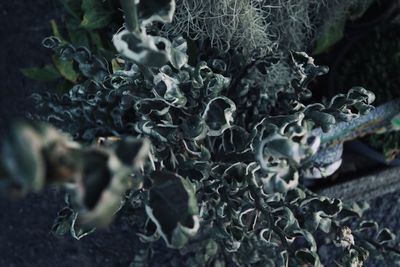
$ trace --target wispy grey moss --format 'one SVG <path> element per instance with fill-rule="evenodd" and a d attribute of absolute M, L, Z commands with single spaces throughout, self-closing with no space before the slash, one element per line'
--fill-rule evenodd
<path fill-rule="evenodd" d="M 361 10 L 367 6 L 370 1 L 352 0 L 260 0 L 176 0 L 177 7 L 175 17 L 172 23 L 164 27 L 164 33 L 175 36 L 183 34 L 200 41 L 209 40 L 212 46 L 224 51 L 231 49 L 239 49 L 245 54 L 257 57 L 290 49 L 295 50 L 305 50 L 311 42 L 349 13 L 350 8 L 356 7 Z"/>

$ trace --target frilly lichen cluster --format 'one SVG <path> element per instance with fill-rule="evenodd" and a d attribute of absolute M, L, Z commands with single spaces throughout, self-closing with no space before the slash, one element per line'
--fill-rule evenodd
<path fill-rule="evenodd" d="M 141 258 L 142 264 L 161 265 L 152 256 L 160 246 L 178 249 L 165 252 L 171 266 L 299 266 L 303 264 L 322 266 L 318 253 L 318 247 L 334 244 L 342 250 L 342 256 L 337 261 L 340 266 L 361 266 L 371 252 L 377 253 L 396 252 L 387 249 L 386 244 L 395 238 L 387 229 L 379 231 L 375 224 L 364 222 L 352 230 L 347 227 L 349 219 L 361 215 L 364 206 L 316 195 L 300 184 L 300 179 L 307 173 L 314 173 L 317 168 L 320 174 L 338 167 L 337 162 L 329 162 L 323 165 L 314 160 L 321 148 L 322 135 L 314 134 L 316 129 L 327 133 L 341 121 L 348 121 L 371 111 L 374 94 L 357 86 L 346 94 L 336 96 L 325 104 L 320 103 L 304 104 L 311 100 L 311 91 L 307 88 L 312 79 L 329 71 L 326 67 L 315 65 L 312 58 L 304 53 L 290 52 L 286 58 L 291 80 L 271 94 L 262 82 L 269 79 L 269 69 L 273 63 L 269 57 L 257 60 L 250 65 L 236 53 L 228 60 L 217 58 L 189 64 L 186 40 L 181 37 L 172 40 L 151 34 L 145 29 L 154 22 L 171 22 L 175 9 L 174 0 L 156 1 L 124 0 L 126 28 L 115 34 L 113 41 L 119 54 L 113 61 L 112 67 L 86 49 L 69 44 L 52 37 L 43 42 L 62 59 L 74 62 L 84 78 L 65 95 L 49 94 L 33 96 L 39 111 L 29 117 L 49 122 L 87 144 L 97 141 L 103 145 L 91 149 L 78 146 L 79 157 L 71 157 L 69 147 L 65 153 L 77 174 L 68 176 L 69 190 L 68 205 L 59 215 L 53 228 L 54 233 L 63 234 L 69 232 L 78 239 L 93 232 L 94 227 L 102 226 L 92 221 L 108 222 L 120 208 L 128 206 L 135 216 L 134 224 L 144 247 L 155 251 L 142 256 L 139 250 L 134 258 Z M 0 165 L 3 176 L 14 185 L 22 182 L 13 173 L 12 167 L 20 164 L 15 156 L 15 161 Z M 40 146 L 34 148 L 41 158 L 44 151 L 56 155 L 59 151 L 46 145 L 46 135 L 34 134 Z M 358 234 L 367 229 L 376 231 L 375 237 L 368 241 Z M 22 147 L 19 141 L 5 145 L 5 153 Z M 59 171 L 66 164 L 62 161 L 51 168 Z M 47 172 L 43 170 L 35 179 L 42 181 Z M 45 167 L 53 157 L 45 157 L 42 161 Z M 19 140 L 25 142 L 31 137 L 23 134 Z M 318 238 L 321 234 L 328 238 L 326 243 Z M 29 189 L 32 184 L 26 183 L 24 188 Z M 22 128 L 29 132 L 29 125 Z"/>

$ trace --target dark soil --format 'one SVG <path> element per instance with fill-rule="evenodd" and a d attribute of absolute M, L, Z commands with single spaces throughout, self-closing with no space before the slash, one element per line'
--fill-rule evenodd
<path fill-rule="evenodd" d="M 86 237 L 79 241 L 73 239 L 69 237 L 61 238 L 50 234 L 50 228 L 57 213 L 63 206 L 63 195 L 53 190 L 49 190 L 39 195 L 30 195 L 22 200 L 12 201 L 0 196 L 0 267 L 69 267 L 73 266 L 80 267 L 105 266 L 115 267 L 120 266 L 128 267 L 132 258 L 133 240 L 137 240 L 136 236 L 121 222 L 114 224 L 110 229 L 97 231 L 94 235 Z M 50 24 L 50 19 L 61 19 L 62 8 L 59 0 L 50 0 L 38 1 L 0 1 L 0 133 L 4 130 L 7 121 L 17 117 L 21 117 L 33 108 L 29 96 L 34 92 L 44 92 L 52 86 L 30 80 L 21 74 L 20 69 L 28 67 L 42 66 L 50 61 L 50 52 L 41 46 L 41 42 L 44 37 L 51 35 Z"/>
<path fill-rule="evenodd" d="M 134 244 L 137 239 L 136 235 L 122 221 L 118 220 L 108 229 L 100 230 L 89 236 L 85 237 L 78 241 L 69 236 L 59 237 L 53 235 L 50 231 L 53 221 L 59 211 L 63 206 L 63 194 L 54 190 L 49 190 L 39 195 L 30 195 L 23 199 L 16 201 L 0 198 L 0 208 L 1 212 L 0 219 L 0 267 L 68 267 L 74 266 L 79 267 L 105 266 L 116 267 L 128 267 L 132 259 Z"/>
<path fill-rule="evenodd" d="M 32 105 L 27 100 L 30 95 L 35 91 L 43 91 L 48 88 L 45 84 L 32 81 L 22 75 L 19 69 L 28 67 L 41 66 L 50 61 L 49 51 L 41 46 L 41 42 L 43 38 L 51 34 L 50 25 L 50 20 L 55 18 L 60 17 L 61 8 L 58 0 L 48 0 L 46 1 L 0 1 L 0 56 L 1 60 L 0 69 L 0 106 L 1 110 L 0 123 L 0 127 L 3 128 L 6 121 L 17 116 L 23 116 L 25 112 L 32 109 Z"/>

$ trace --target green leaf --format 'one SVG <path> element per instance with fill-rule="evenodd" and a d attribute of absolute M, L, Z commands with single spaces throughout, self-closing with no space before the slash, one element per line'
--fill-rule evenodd
<path fill-rule="evenodd" d="M 155 182 L 149 192 L 148 204 L 146 206 L 146 211 L 151 220 L 156 224 L 158 231 L 169 247 L 176 248 L 182 248 L 188 242 L 189 238 L 195 235 L 199 228 L 198 207 L 192 184 L 177 174 L 158 171 L 152 173 L 151 178 Z"/>
<path fill-rule="evenodd" d="M 103 48 L 103 45 L 101 37 L 99 33 L 97 32 L 90 31 L 89 34 L 91 42 L 95 48 L 99 49 Z"/>
<path fill-rule="evenodd" d="M 322 36 L 319 37 L 316 44 L 316 48 L 314 49 L 313 54 L 316 55 L 324 52 L 331 47 L 336 43 L 343 38 L 346 18 L 344 17 L 336 22 L 335 24 L 331 25 L 326 29 L 322 32 Z"/>
<path fill-rule="evenodd" d="M 64 39 L 61 34 L 58 27 L 57 22 L 53 19 L 50 21 L 53 35 L 54 36 L 61 40 L 62 42 Z"/>
<path fill-rule="evenodd" d="M 72 16 L 76 19 L 80 19 L 82 15 L 82 10 L 81 8 L 82 4 L 82 0 L 61 0 L 62 3 L 66 11 Z"/>
<path fill-rule="evenodd" d="M 391 122 L 393 126 L 396 130 L 400 130 L 400 114 L 397 115 L 391 119 Z"/>
<path fill-rule="evenodd" d="M 67 80 L 74 83 L 76 82 L 78 78 L 78 74 L 74 69 L 73 64 L 73 60 L 63 60 L 61 59 L 57 56 L 53 56 L 53 62 L 56 67 L 61 75 Z"/>
<path fill-rule="evenodd" d="M 62 79 L 57 83 L 56 88 L 56 92 L 61 95 L 66 93 L 72 88 L 74 84 L 67 80 L 63 79 Z"/>
<path fill-rule="evenodd" d="M 65 23 L 67 28 L 69 38 L 72 44 L 77 47 L 81 46 L 86 47 L 90 47 L 90 40 L 87 31 L 81 28 L 80 25 L 80 20 L 78 20 L 74 18 L 68 18 Z"/>
<path fill-rule="evenodd" d="M 138 169 L 142 167 L 145 161 L 149 152 L 150 146 L 147 140 L 128 137 L 128 138 L 117 141 L 108 147 L 113 148 L 114 154 L 107 150 L 91 149 L 86 149 L 83 154 L 83 160 L 81 160 L 83 166 L 82 175 L 78 178 L 79 192 L 76 196 L 76 202 L 80 204 L 81 208 L 77 223 L 85 227 L 101 227 L 109 224 L 118 210 L 122 207 L 125 192 L 131 188 L 138 189 L 141 187 L 141 179 L 137 178 L 133 180 L 131 175 Z"/>
<path fill-rule="evenodd" d="M 27 68 L 21 69 L 21 71 L 25 76 L 35 80 L 42 81 L 50 81 L 58 79 L 62 77 L 54 65 L 49 64 L 42 68 Z"/>
<path fill-rule="evenodd" d="M 112 16 L 112 12 L 110 8 L 104 3 L 108 3 L 107 1 L 91 0 L 83 0 L 82 5 L 82 9 L 84 13 L 83 19 L 81 23 L 81 26 L 89 30 L 93 30 L 103 28 L 107 26 L 111 22 Z"/>

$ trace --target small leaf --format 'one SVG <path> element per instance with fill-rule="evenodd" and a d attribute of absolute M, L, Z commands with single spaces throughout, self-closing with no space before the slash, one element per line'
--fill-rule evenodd
<path fill-rule="evenodd" d="M 78 78 L 78 74 L 74 69 L 73 65 L 73 61 L 71 60 L 65 61 L 67 60 L 63 60 L 56 56 L 53 56 L 53 60 L 54 64 L 58 70 L 59 72 L 65 79 L 74 83 L 76 82 Z"/>
<path fill-rule="evenodd" d="M 62 79 L 57 83 L 56 88 L 56 92 L 60 95 L 62 95 L 66 93 L 72 88 L 74 84 L 67 80 L 63 79 Z"/>
<path fill-rule="evenodd" d="M 156 86 L 156 92 L 158 88 L 159 89 L 157 93 L 172 105 L 176 107 L 182 107 L 186 105 L 187 100 L 183 93 L 181 91 L 179 87 L 179 81 L 176 79 L 162 72 L 161 72 L 155 76 L 153 81 Z"/>
<path fill-rule="evenodd" d="M 84 155 L 82 160 L 83 168 L 81 176 L 78 181 L 78 191 L 76 195 L 76 201 L 80 204 L 78 224 L 87 227 L 101 227 L 109 224 L 118 210 L 122 207 L 124 193 L 130 189 L 139 189 L 142 184 L 141 180 L 137 177 L 132 177 L 133 173 L 143 166 L 144 162 L 147 158 L 150 147 L 147 140 L 130 137 L 114 142 L 110 147 L 114 153 L 108 150 L 102 150 L 95 148 L 90 148 L 83 151 Z"/>
<path fill-rule="evenodd" d="M 329 25 L 329 27 L 322 32 L 322 36 L 319 37 L 317 41 L 316 47 L 312 53 L 316 55 L 321 53 L 324 52 L 331 47 L 336 43 L 343 38 L 346 18 L 344 16 L 343 18 L 338 20 L 335 24 Z"/>
<path fill-rule="evenodd" d="M 71 17 L 66 19 L 66 25 L 68 33 L 68 36 L 70 40 L 75 46 L 79 47 L 81 46 L 86 47 L 90 47 L 90 40 L 88 34 L 86 30 L 81 28 L 80 25 L 80 20 Z"/>
<path fill-rule="evenodd" d="M 81 5 L 82 7 L 82 0 L 61 0 L 62 3 L 66 11 L 72 16 L 76 19 L 80 19 L 80 18 L 82 14 Z"/>
<path fill-rule="evenodd" d="M 62 77 L 58 71 L 55 66 L 49 64 L 42 68 L 27 68 L 21 69 L 21 71 L 25 76 L 35 80 L 42 81 L 50 81 L 58 79 Z"/>
<path fill-rule="evenodd" d="M 124 70 L 124 66 L 122 61 L 118 58 L 114 58 L 111 60 L 111 64 L 113 73 L 115 73 L 119 71 Z"/>
<path fill-rule="evenodd" d="M 391 119 L 391 122 L 393 126 L 396 130 L 400 130 L 400 114 L 397 115 Z"/>
<path fill-rule="evenodd" d="M 2 165 L 9 177 L 6 177 L 24 189 L 28 190 L 32 190 L 36 192 L 40 191 L 43 187 L 45 183 L 45 179 L 46 167 L 45 162 L 42 156 L 42 147 L 43 143 L 37 130 L 38 125 L 28 125 L 22 121 L 17 123 L 13 124 L 6 137 L 5 142 L 2 143 L 1 151 Z"/>
<path fill-rule="evenodd" d="M 64 40 L 64 39 L 61 34 L 58 27 L 57 23 L 54 19 L 50 21 L 53 35 L 54 36 L 58 38 L 62 41 Z"/>
<path fill-rule="evenodd" d="M 83 0 L 82 5 L 82 9 L 84 13 L 83 19 L 80 25 L 89 30 L 93 30 L 103 28 L 109 25 L 111 21 L 112 17 L 112 12 L 110 8 L 103 3 L 107 3 L 107 1 L 91 0 Z"/>

